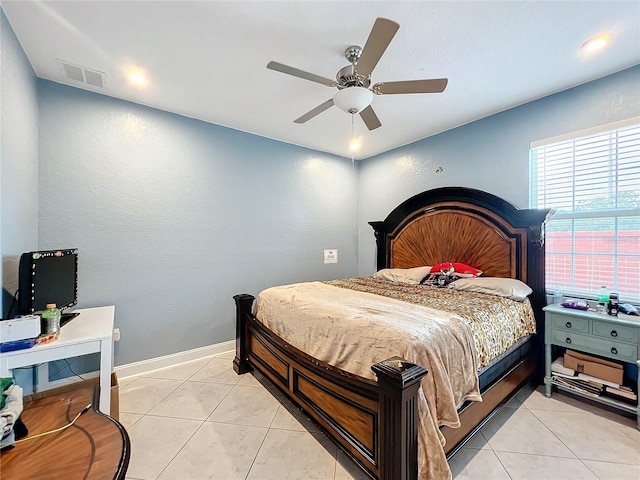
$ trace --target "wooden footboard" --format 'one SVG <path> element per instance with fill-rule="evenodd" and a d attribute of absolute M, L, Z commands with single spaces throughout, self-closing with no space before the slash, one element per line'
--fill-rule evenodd
<path fill-rule="evenodd" d="M 286 343 L 257 321 L 251 313 L 254 296 L 244 294 L 234 296 L 237 311 L 236 354 L 233 364 L 237 374 L 245 373 L 255 367 L 318 423 L 343 451 L 348 455 L 372 478 L 388 480 L 417 480 L 418 412 L 417 393 L 421 380 L 428 372 L 423 368 L 397 357 L 373 365 L 372 370 L 377 374 L 378 382 L 350 374 L 315 359 Z"/>

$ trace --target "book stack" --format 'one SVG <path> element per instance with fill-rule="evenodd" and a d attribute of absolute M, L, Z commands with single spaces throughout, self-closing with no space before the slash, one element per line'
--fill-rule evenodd
<path fill-rule="evenodd" d="M 564 357 L 559 357 L 551 364 L 552 379 L 555 383 L 579 392 L 587 396 L 596 397 L 605 396 L 629 404 L 637 405 L 638 396 L 630 387 L 613 382 L 580 372 L 564 366 Z"/>

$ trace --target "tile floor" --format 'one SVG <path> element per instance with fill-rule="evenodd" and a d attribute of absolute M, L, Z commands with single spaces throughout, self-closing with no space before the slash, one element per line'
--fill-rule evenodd
<path fill-rule="evenodd" d="M 231 368 L 232 352 L 120 380 L 120 419 L 129 433 L 133 449 L 127 479 L 170 480 L 216 479 L 277 480 L 361 480 L 365 478 L 335 446 L 323 436 L 313 424 L 288 403 L 281 405 L 277 399 L 281 394 L 266 388 L 250 374 L 237 376 Z M 559 480 L 640 480 L 640 435 L 634 420 L 560 394 L 547 399 L 539 388 L 524 387 L 450 462 L 454 479 L 500 480 L 504 479 Z"/>

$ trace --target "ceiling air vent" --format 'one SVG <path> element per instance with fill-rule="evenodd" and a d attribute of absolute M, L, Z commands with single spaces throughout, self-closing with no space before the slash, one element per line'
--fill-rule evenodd
<path fill-rule="evenodd" d="M 77 84 L 80 83 L 94 88 L 105 89 L 107 88 L 106 75 L 105 73 L 93 70 L 58 59 L 57 60 L 61 67 L 65 79 Z"/>

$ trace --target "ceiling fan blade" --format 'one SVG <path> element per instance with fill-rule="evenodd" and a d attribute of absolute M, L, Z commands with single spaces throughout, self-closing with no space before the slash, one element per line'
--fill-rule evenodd
<path fill-rule="evenodd" d="M 267 64 L 267 68 L 276 71 L 297 77 L 308 80 L 318 83 L 331 87 L 336 86 L 336 81 L 320 76 L 311 73 L 273 61 L 271 61 Z"/>
<path fill-rule="evenodd" d="M 377 83 L 372 87 L 372 91 L 377 95 L 396 94 L 429 93 L 440 93 L 445 90 L 449 80 L 446 77 L 441 79 L 414 80 L 408 81 L 386 82 Z"/>
<path fill-rule="evenodd" d="M 362 51 L 361 55 L 356 65 L 356 70 L 360 75 L 369 76 L 372 72 L 393 38 L 399 28 L 399 24 L 390 20 L 383 18 L 377 18 Z"/>
<path fill-rule="evenodd" d="M 371 105 L 360 112 L 360 116 L 370 131 L 380 127 L 381 124 L 378 118 Z"/>
<path fill-rule="evenodd" d="M 319 114 L 323 112 L 329 108 L 334 105 L 332 98 L 319 105 L 308 112 L 294 121 L 294 123 L 302 124 L 313 118 Z"/>

